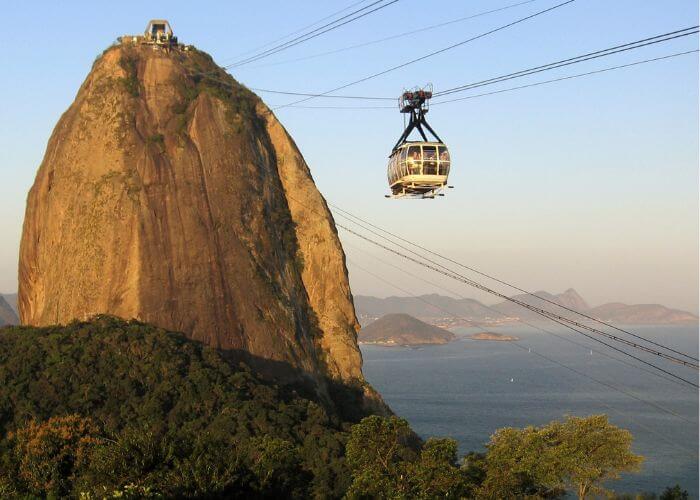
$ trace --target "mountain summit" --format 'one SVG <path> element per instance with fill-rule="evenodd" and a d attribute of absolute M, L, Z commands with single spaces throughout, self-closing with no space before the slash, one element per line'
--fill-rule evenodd
<path fill-rule="evenodd" d="M 572 288 L 569 288 L 564 292 L 560 294 L 556 295 L 557 302 L 567 307 L 580 311 L 584 311 L 590 309 L 589 305 L 580 295 L 577 291 Z"/>
<path fill-rule="evenodd" d="M 357 337 L 358 326 L 349 287 L 345 259 L 332 217 L 295 143 L 262 101 L 215 64 L 209 55 L 191 47 L 160 51 L 133 41 L 110 47 L 96 61 L 73 102 L 57 123 L 28 198 L 20 252 L 19 314 L 23 324 L 43 326 L 104 314 L 136 319 L 181 332 L 191 338 L 241 356 L 258 368 L 280 377 L 327 378 L 364 387 Z"/>

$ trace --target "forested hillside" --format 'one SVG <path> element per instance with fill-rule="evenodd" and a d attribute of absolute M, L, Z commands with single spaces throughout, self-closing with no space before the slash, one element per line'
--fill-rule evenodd
<path fill-rule="evenodd" d="M 28 447 L 37 446 L 41 435 L 62 434 L 82 443 L 83 460 L 69 483 L 57 480 L 70 457 L 51 458 L 44 471 L 9 476 L 20 483 L 0 485 L 0 497 L 7 498 L 13 488 L 38 494 L 49 490 L 61 495 L 79 491 L 118 491 L 132 484 L 171 496 L 232 491 L 273 496 L 283 491 L 298 497 L 313 493 L 339 496 L 350 484 L 343 457 L 347 424 L 328 412 L 320 403 L 262 381 L 244 365 L 232 365 L 222 353 L 179 335 L 137 322 L 128 322 L 104 316 L 90 322 L 44 328 L 8 327 L 0 330 L 0 425 L 2 468 L 22 470 L 23 462 L 12 464 L 13 454 L 6 452 L 25 436 Z"/>
<path fill-rule="evenodd" d="M 225 352 L 146 324 L 101 315 L 91 321 L 53 327 L 0 327 L 0 498 L 427 498 L 556 498 L 568 491 L 587 489 L 603 493 L 603 483 L 637 469 L 643 458 L 631 453 L 632 434 L 610 424 L 604 414 L 553 422 L 540 428 L 501 429 L 492 436 L 485 453 L 470 453 L 459 462 L 456 441 L 450 438 L 419 440 L 403 418 L 372 415 L 358 421 L 336 413 L 337 404 L 327 404 L 322 398 L 266 382 L 244 365 L 228 360 Z"/>

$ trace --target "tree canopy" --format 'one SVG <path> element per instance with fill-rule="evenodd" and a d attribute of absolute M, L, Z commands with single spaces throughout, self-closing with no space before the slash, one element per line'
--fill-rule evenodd
<path fill-rule="evenodd" d="M 48 328 L 10 327 L 0 329 L 0 438 L 0 497 L 10 496 L 7 491 L 65 491 L 102 493 L 133 487 L 156 491 L 168 496 L 198 496 L 204 492 L 251 491 L 258 495 L 274 496 L 283 487 L 298 497 L 312 495 L 341 496 L 350 483 L 343 455 L 349 422 L 343 422 L 319 403 L 263 380 L 244 365 L 231 362 L 222 353 L 180 335 L 134 321 L 125 321 L 110 317 L 99 317 L 92 321 Z M 89 452 L 90 460 L 82 460 Z"/>
<path fill-rule="evenodd" d="M 439 498 L 464 498 L 468 489 L 468 478 L 457 465 L 457 442 L 451 439 L 440 439 L 432 438 L 417 446 L 411 444 L 415 439 L 406 421 L 397 417 L 383 418 L 371 415 L 352 427 L 347 445 L 347 461 L 352 473 L 353 481 L 347 493 L 348 498 L 420 498 L 424 499 Z"/>
<path fill-rule="evenodd" d="M 165 497 L 196 498 L 253 497 L 257 498 L 458 499 L 556 498 L 571 490 L 583 498 L 604 492 L 604 483 L 639 468 L 643 458 L 631 452 L 632 434 L 609 423 L 606 416 L 572 417 L 539 427 L 499 429 L 492 436 L 485 453 L 469 453 L 459 462 L 456 440 L 433 437 L 422 442 L 403 418 L 368 416 L 353 426 L 317 402 L 261 379 L 245 365 L 232 363 L 223 353 L 173 333 L 134 321 L 99 316 L 92 321 L 50 328 L 6 327 L 0 333 L 0 498 L 30 497 L 135 498 Z M 668 488 L 660 498 L 684 499 L 688 494 L 679 488 Z"/>
<path fill-rule="evenodd" d="M 638 471 L 644 458 L 631 452 L 632 434 L 609 423 L 606 415 L 593 415 L 585 418 L 570 416 L 564 422 L 555 421 L 540 427 L 528 427 L 524 429 L 504 428 L 495 432 L 487 446 L 486 464 L 487 474 L 480 493 L 489 498 L 510 498 L 523 491 L 543 497 L 555 496 L 566 490 L 574 490 L 581 500 L 592 494 L 601 494 L 606 491 L 603 485 L 607 481 L 619 478 L 621 473 Z"/>

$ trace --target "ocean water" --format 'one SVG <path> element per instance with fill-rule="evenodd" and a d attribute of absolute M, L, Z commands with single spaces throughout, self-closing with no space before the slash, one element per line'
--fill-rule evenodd
<path fill-rule="evenodd" d="M 591 349 L 622 357 L 613 351 L 573 332 L 546 327 L 565 340 L 525 327 L 501 327 L 491 331 L 519 336 L 521 349 L 509 342 L 479 341 L 468 339 L 465 335 L 478 331 L 466 328 L 454 330 L 460 338 L 450 344 L 417 348 L 392 348 L 362 345 L 365 376 L 398 415 L 408 420 L 414 430 L 424 437 L 443 436 L 457 439 L 461 453 L 482 449 L 495 429 L 510 426 L 540 425 L 567 415 L 607 414 L 613 423 L 631 431 L 634 436 L 633 450 L 647 457 L 640 473 L 628 474 L 607 486 L 619 492 L 659 491 L 677 483 L 690 492 L 692 498 L 698 498 L 698 391 L 693 387 L 675 384 L 603 356 Z M 645 337 L 698 357 L 698 327 L 642 327 L 626 328 Z M 698 372 L 669 363 L 655 357 L 640 355 L 644 359 L 698 383 Z M 600 384 L 586 377 L 592 377 L 607 385 Z M 624 358 L 637 366 L 642 363 Z M 573 345 L 570 340 L 584 345 Z"/>

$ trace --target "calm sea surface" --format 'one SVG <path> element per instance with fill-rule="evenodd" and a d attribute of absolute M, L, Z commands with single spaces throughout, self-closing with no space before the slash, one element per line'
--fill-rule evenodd
<path fill-rule="evenodd" d="M 580 346 L 526 327 L 507 327 L 491 330 L 520 337 L 521 349 L 509 342 L 478 341 L 467 339 L 464 335 L 478 331 L 465 328 L 456 330 L 459 340 L 446 345 L 415 349 L 362 346 L 365 376 L 397 414 L 407 419 L 414 430 L 424 437 L 446 435 L 459 441 L 461 454 L 471 450 L 481 450 L 495 429 L 508 426 L 540 425 L 567 415 L 607 414 L 613 423 L 630 430 L 634 436 L 634 451 L 647 457 L 641 473 L 628 475 L 608 486 L 619 492 L 661 491 L 664 487 L 678 483 L 691 493 L 691 498 L 698 498 L 698 391 L 694 387 L 678 385 L 590 351 L 598 349 L 616 356 L 622 356 L 575 333 L 546 327 L 550 331 L 584 345 Z M 635 333 L 698 356 L 698 327 L 642 327 L 627 328 Z M 676 366 L 657 358 L 641 357 L 698 383 L 698 373 Z M 623 393 L 589 379 L 585 375 L 620 389 Z M 580 371 L 576 373 L 556 363 Z M 541 358 L 537 353 L 547 356 L 550 360 Z M 660 407 L 676 414 L 665 413 Z M 636 365 L 641 363 L 625 358 Z"/>

